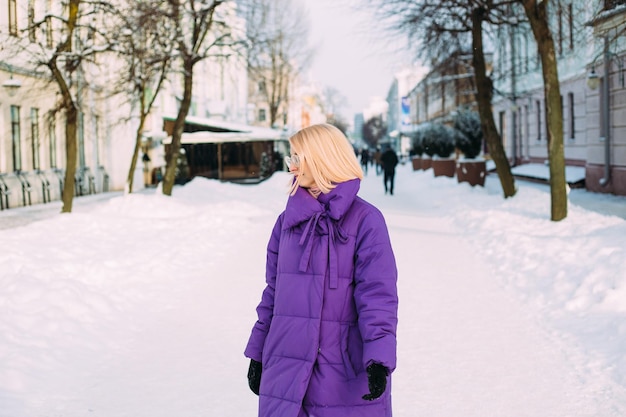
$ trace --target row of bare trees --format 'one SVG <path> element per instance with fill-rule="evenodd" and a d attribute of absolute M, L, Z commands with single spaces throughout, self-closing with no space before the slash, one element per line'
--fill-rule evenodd
<path fill-rule="evenodd" d="M 364 7 L 375 8 L 377 17 L 384 25 L 384 29 L 395 35 L 402 34 L 408 37 L 417 57 L 430 62 L 439 62 L 446 59 L 447 55 L 465 51 L 471 51 L 474 72 L 478 110 L 489 153 L 495 164 L 505 198 L 516 195 L 516 188 L 510 165 L 497 129 L 492 109 L 492 102 L 494 91 L 492 75 L 488 70 L 485 42 L 489 40 L 497 42 L 491 35 L 496 27 L 513 27 L 523 22 L 529 24 L 535 39 L 542 68 L 547 109 L 548 145 L 550 170 L 551 218 L 555 222 L 567 217 L 567 203 L 563 141 L 562 111 L 555 45 L 550 26 L 550 10 L 558 0 L 442 0 L 435 2 L 427 0 L 362 0 Z"/>
<path fill-rule="evenodd" d="M 77 158 L 78 118 L 84 104 L 80 98 L 86 82 L 107 86 L 106 91 L 113 95 L 124 96 L 132 111 L 128 118 L 138 118 L 134 148 L 125 191 L 131 192 L 145 124 L 157 97 L 167 83 L 177 83 L 182 95 L 178 98 L 178 113 L 174 124 L 171 144 L 166 157 L 166 168 L 162 186 L 163 194 L 171 196 L 184 125 L 192 103 L 195 70 L 198 63 L 216 57 L 238 59 L 247 64 L 249 75 L 266 84 L 272 124 L 278 116 L 278 108 L 288 100 L 289 83 L 301 70 L 300 63 L 307 62 L 306 25 L 302 21 L 304 13 L 285 0 L 245 0 L 237 2 L 218 0 L 137 0 L 106 2 L 91 0 L 69 0 L 66 4 L 39 16 L 29 11 L 29 22 L 21 36 L 10 37 L 6 50 L 15 52 L 57 90 L 60 98 L 53 111 L 60 113 L 65 121 L 65 171 L 62 212 L 72 212 Z M 99 79 L 84 77 L 87 72 L 99 74 Z M 114 76 L 109 73 L 111 68 L 116 69 Z"/>

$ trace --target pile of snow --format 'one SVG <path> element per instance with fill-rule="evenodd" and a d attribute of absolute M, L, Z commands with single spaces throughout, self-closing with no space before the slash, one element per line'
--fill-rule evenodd
<path fill-rule="evenodd" d="M 0 230 L 0 289 L 0 417 L 81 416 L 123 417 L 196 415 L 225 416 L 255 415 L 257 398 L 249 392 L 245 378 L 248 362 L 242 355 L 264 284 L 265 246 L 275 219 L 286 203 L 289 174 L 279 173 L 259 185 L 239 185 L 198 178 L 184 186 L 176 186 L 172 198 L 151 191 L 108 199 L 82 211 L 79 198 L 74 213 L 62 215 L 51 212 L 48 217 L 24 226 Z M 433 177 L 431 172 L 413 171 L 407 165 L 399 166 L 394 197 L 383 193 L 382 177 L 371 171 L 362 184 L 361 196 L 383 210 L 398 259 L 401 312 L 398 374 L 394 382 L 394 415 L 447 415 L 435 404 L 445 404 L 445 412 L 470 416 L 501 415 L 507 417 L 533 415 L 514 401 L 527 401 L 520 393 L 536 384 L 553 384 L 559 396 L 561 386 L 576 386 L 576 402 L 558 397 L 535 398 L 534 409 L 546 409 L 550 416 L 593 416 L 600 410 L 616 416 L 626 413 L 626 319 L 626 221 L 620 217 L 597 214 L 570 203 L 568 219 L 551 223 L 549 193 L 536 186 L 520 184 L 517 196 L 504 200 L 496 177 L 489 176 L 485 189 L 457 183 L 455 179 Z M 494 335 L 473 332 L 490 359 L 483 363 L 469 352 L 424 345 L 426 332 L 436 339 L 455 333 L 468 340 L 462 320 L 452 319 L 438 302 L 445 296 L 455 296 L 454 310 L 467 316 L 477 313 L 471 297 L 487 285 L 503 305 L 519 303 L 514 317 L 496 316 L 488 304 L 483 312 L 502 328 L 501 341 L 514 340 L 506 331 L 509 321 L 529 323 L 550 335 L 539 348 L 570 363 L 572 375 L 547 374 L 545 382 L 531 375 L 516 375 L 510 388 L 500 388 L 499 397 L 476 397 L 476 381 L 465 382 L 451 362 L 465 363 L 490 383 L 508 376 L 494 367 L 509 354 L 493 346 Z M 454 282 L 432 294 L 427 293 L 444 276 Z M 444 376 L 461 384 L 458 392 L 446 392 Z M 415 372 L 440 376 L 436 381 L 417 378 Z M 463 276 L 445 272 L 454 265 L 466 272 Z M 522 346 L 530 361 L 537 352 Z M 426 249 L 436 254 L 437 260 L 428 259 Z"/>

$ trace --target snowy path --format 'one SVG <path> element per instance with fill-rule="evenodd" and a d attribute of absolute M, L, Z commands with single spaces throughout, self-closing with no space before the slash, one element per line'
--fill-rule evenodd
<path fill-rule="evenodd" d="M 258 399 L 248 390 L 246 376 L 248 363 L 242 353 L 255 317 L 255 308 L 263 288 L 265 246 L 277 214 L 284 206 L 286 177 L 280 177 L 250 188 L 208 181 L 179 189 L 176 199 L 159 200 L 158 196 L 140 195 L 114 200 L 100 208 L 0 232 L 0 238 L 8 244 L 0 264 L 10 277 L 0 276 L 0 367 L 0 417 L 255 417 Z M 447 215 L 450 201 L 446 193 L 431 195 L 433 184 L 404 168 L 397 177 L 396 196 L 383 195 L 382 179 L 371 170 L 362 185 L 361 195 L 384 211 L 398 263 L 400 307 L 398 366 L 393 378 L 394 417 L 616 417 L 626 415 L 626 391 L 611 378 L 610 369 L 558 335 L 535 310 L 524 304 L 504 284 L 501 265 L 494 265 L 474 248 L 456 220 Z M 38 263 L 20 262 L 27 250 L 40 244 L 42 234 L 64 237 L 59 247 L 41 246 Z M 165 245 L 164 235 L 175 242 L 175 246 Z"/>
<path fill-rule="evenodd" d="M 605 376 L 584 376 L 576 372 L 577 365 L 568 359 L 573 353 L 557 339 L 549 336 L 525 310 L 498 283 L 488 265 L 475 256 L 476 252 L 446 218 L 433 215 L 431 210 L 421 212 L 414 207 L 428 204 L 428 195 L 412 196 L 409 184 L 399 181 L 396 195 L 380 197 L 382 186 L 371 175 L 363 185 L 363 196 L 383 209 L 393 241 L 413 241 L 416 245 L 396 245 L 395 249 L 399 270 L 400 313 L 398 335 L 398 368 L 394 376 L 394 413 L 395 417 L 424 416 L 434 417 L 457 416 L 473 417 L 498 416 L 506 417 L 539 416 L 624 416 L 624 391 L 619 387 L 620 402 L 613 398 L 613 383 Z M 396 198 L 404 199 L 404 205 L 388 201 Z"/>
<path fill-rule="evenodd" d="M 583 383 L 563 354 L 557 340 L 550 339 L 508 294 L 498 286 L 487 266 L 472 256 L 472 249 L 455 235 L 453 229 L 439 218 L 412 217 L 413 231 L 393 228 L 394 217 L 390 215 L 392 235 L 412 233 L 423 251 L 417 256 L 414 248 L 397 247 L 401 278 L 399 286 L 401 297 L 399 336 L 399 364 L 395 379 L 396 416 L 424 415 L 433 417 L 454 415 L 475 416 L 602 416 L 617 415 L 606 409 L 603 395 L 593 391 L 595 386 Z M 406 345 L 403 340 L 418 342 Z"/>

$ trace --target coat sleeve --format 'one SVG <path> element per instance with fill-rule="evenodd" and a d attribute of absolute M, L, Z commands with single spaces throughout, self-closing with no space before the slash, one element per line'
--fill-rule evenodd
<path fill-rule="evenodd" d="M 363 342 L 363 364 L 366 368 L 372 363 L 379 363 L 385 366 L 392 372 L 396 366 L 396 337 L 398 304 L 397 285 L 397 271 L 395 259 L 384 219 L 381 212 L 377 211 L 366 216 L 361 223 L 357 237 L 355 268 L 355 283 L 354 296 L 358 317 L 358 323 Z"/>
<path fill-rule="evenodd" d="M 269 330 L 273 315 L 275 286 L 277 273 L 278 250 L 283 216 L 281 214 L 275 224 L 267 247 L 266 270 L 266 286 L 262 294 L 261 300 L 256 310 L 257 311 L 258 319 L 254 325 L 244 353 L 246 357 L 253 359 L 258 362 L 262 362 L 262 353 L 265 340 Z"/>

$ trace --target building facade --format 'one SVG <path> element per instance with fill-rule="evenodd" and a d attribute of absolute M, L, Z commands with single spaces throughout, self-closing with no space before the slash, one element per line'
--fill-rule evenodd
<path fill-rule="evenodd" d="M 63 30 L 53 19 L 46 19 L 46 15 L 62 15 L 62 3 L 45 0 L 0 0 L 0 193 L 1 209 L 60 200 L 66 163 L 65 119 L 59 108 L 58 86 L 52 79 L 50 70 L 36 63 L 53 50 L 55 39 Z M 125 189 L 131 163 L 139 121 L 137 108 L 130 94 L 112 94 L 116 76 L 123 66 L 119 58 L 108 54 L 106 59 L 82 63 L 69 81 L 73 97 L 78 108 L 77 137 L 76 196 Z M 192 104 L 189 115 L 245 123 L 247 116 L 247 70 L 244 58 L 227 50 L 216 51 L 195 66 Z M 182 90 L 181 76 L 174 72 L 159 94 L 144 130 L 144 151 L 159 148 L 164 137 L 164 117 L 177 114 Z M 233 28 L 233 34 L 242 33 L 243 21 L 237 14 L 235 2 L 225 2 L 218 10 L 219 18 Z M 146 180 L 144 170 L 151 169 L 139 161 L 134 174 L 134 190 L 140 189 Z M 155 154 L 152 159 L 144 157 L 144 164 L 157 165 L 162 163 L 163 154 Z M 90 33 L 77 32 L 77 39 L 84 44 L 91 40 Z"/>
<path fill-rule="evenodd" d="M 553 3 L 550 10 L 551 26 L 557 54 L 563 114 L 563 140 L 566 165 L 585 167 L 585 187 L 590 191 L 626 195 L 626 89 L 624 83 L 625 40 L 622 31 L 626 24 L 626 1 L 594 1 L 573 0 Z M 493 104 L 496 120 L 507 154 L 513 165 L 528 163 L 547 163 L 548 157 L 546 106 L 540 60 L 530 27 L 526 23 L 510 28 L 498 28 L 494 58 L 494 75 L 496 93 Z"/>
<path fill-rule="evenodd" d="M 590 191 L 626 195 L 626 34 L 626 0 L 569 0 L 551 3 L 549 9 L 550 25 L 555 43 L 563 111 L 563 140 L 566 165 L 585 167 L 585 186 Z M 487 70 L 494 82 L 493 111 L 506 153 L 513 166 L 528 163 L 548 163 L 546 108 L 541 63 L 529 23 L 520 23 L 513 26 L 492 27 L 493 38 L 488 39 Z M 449 123 L 457 108 L 475 108 L 475 89 L 470 55 L 452 54 L 449 59 L 435 63 L 426 75 L 408 93 L 411 124 L 416 125 L 426 122 Z M 396 103 L 398 96 L 390 93 L 389 100 Z"/>
<path fill-rule="evenodd" d="M 415 128 L 414 120 L 411 116 L 411 111 L 413 107 L 411 101 L 410 92 L 425 76 L 427 71 L 424 67 L 405 69 L 396 73 L 387 94 L 386 100 L 388 104 L 387 117 L 388 134 L 391 145 L 402 156 L 408 156 L 411 145 L 410 136 Z"/>

